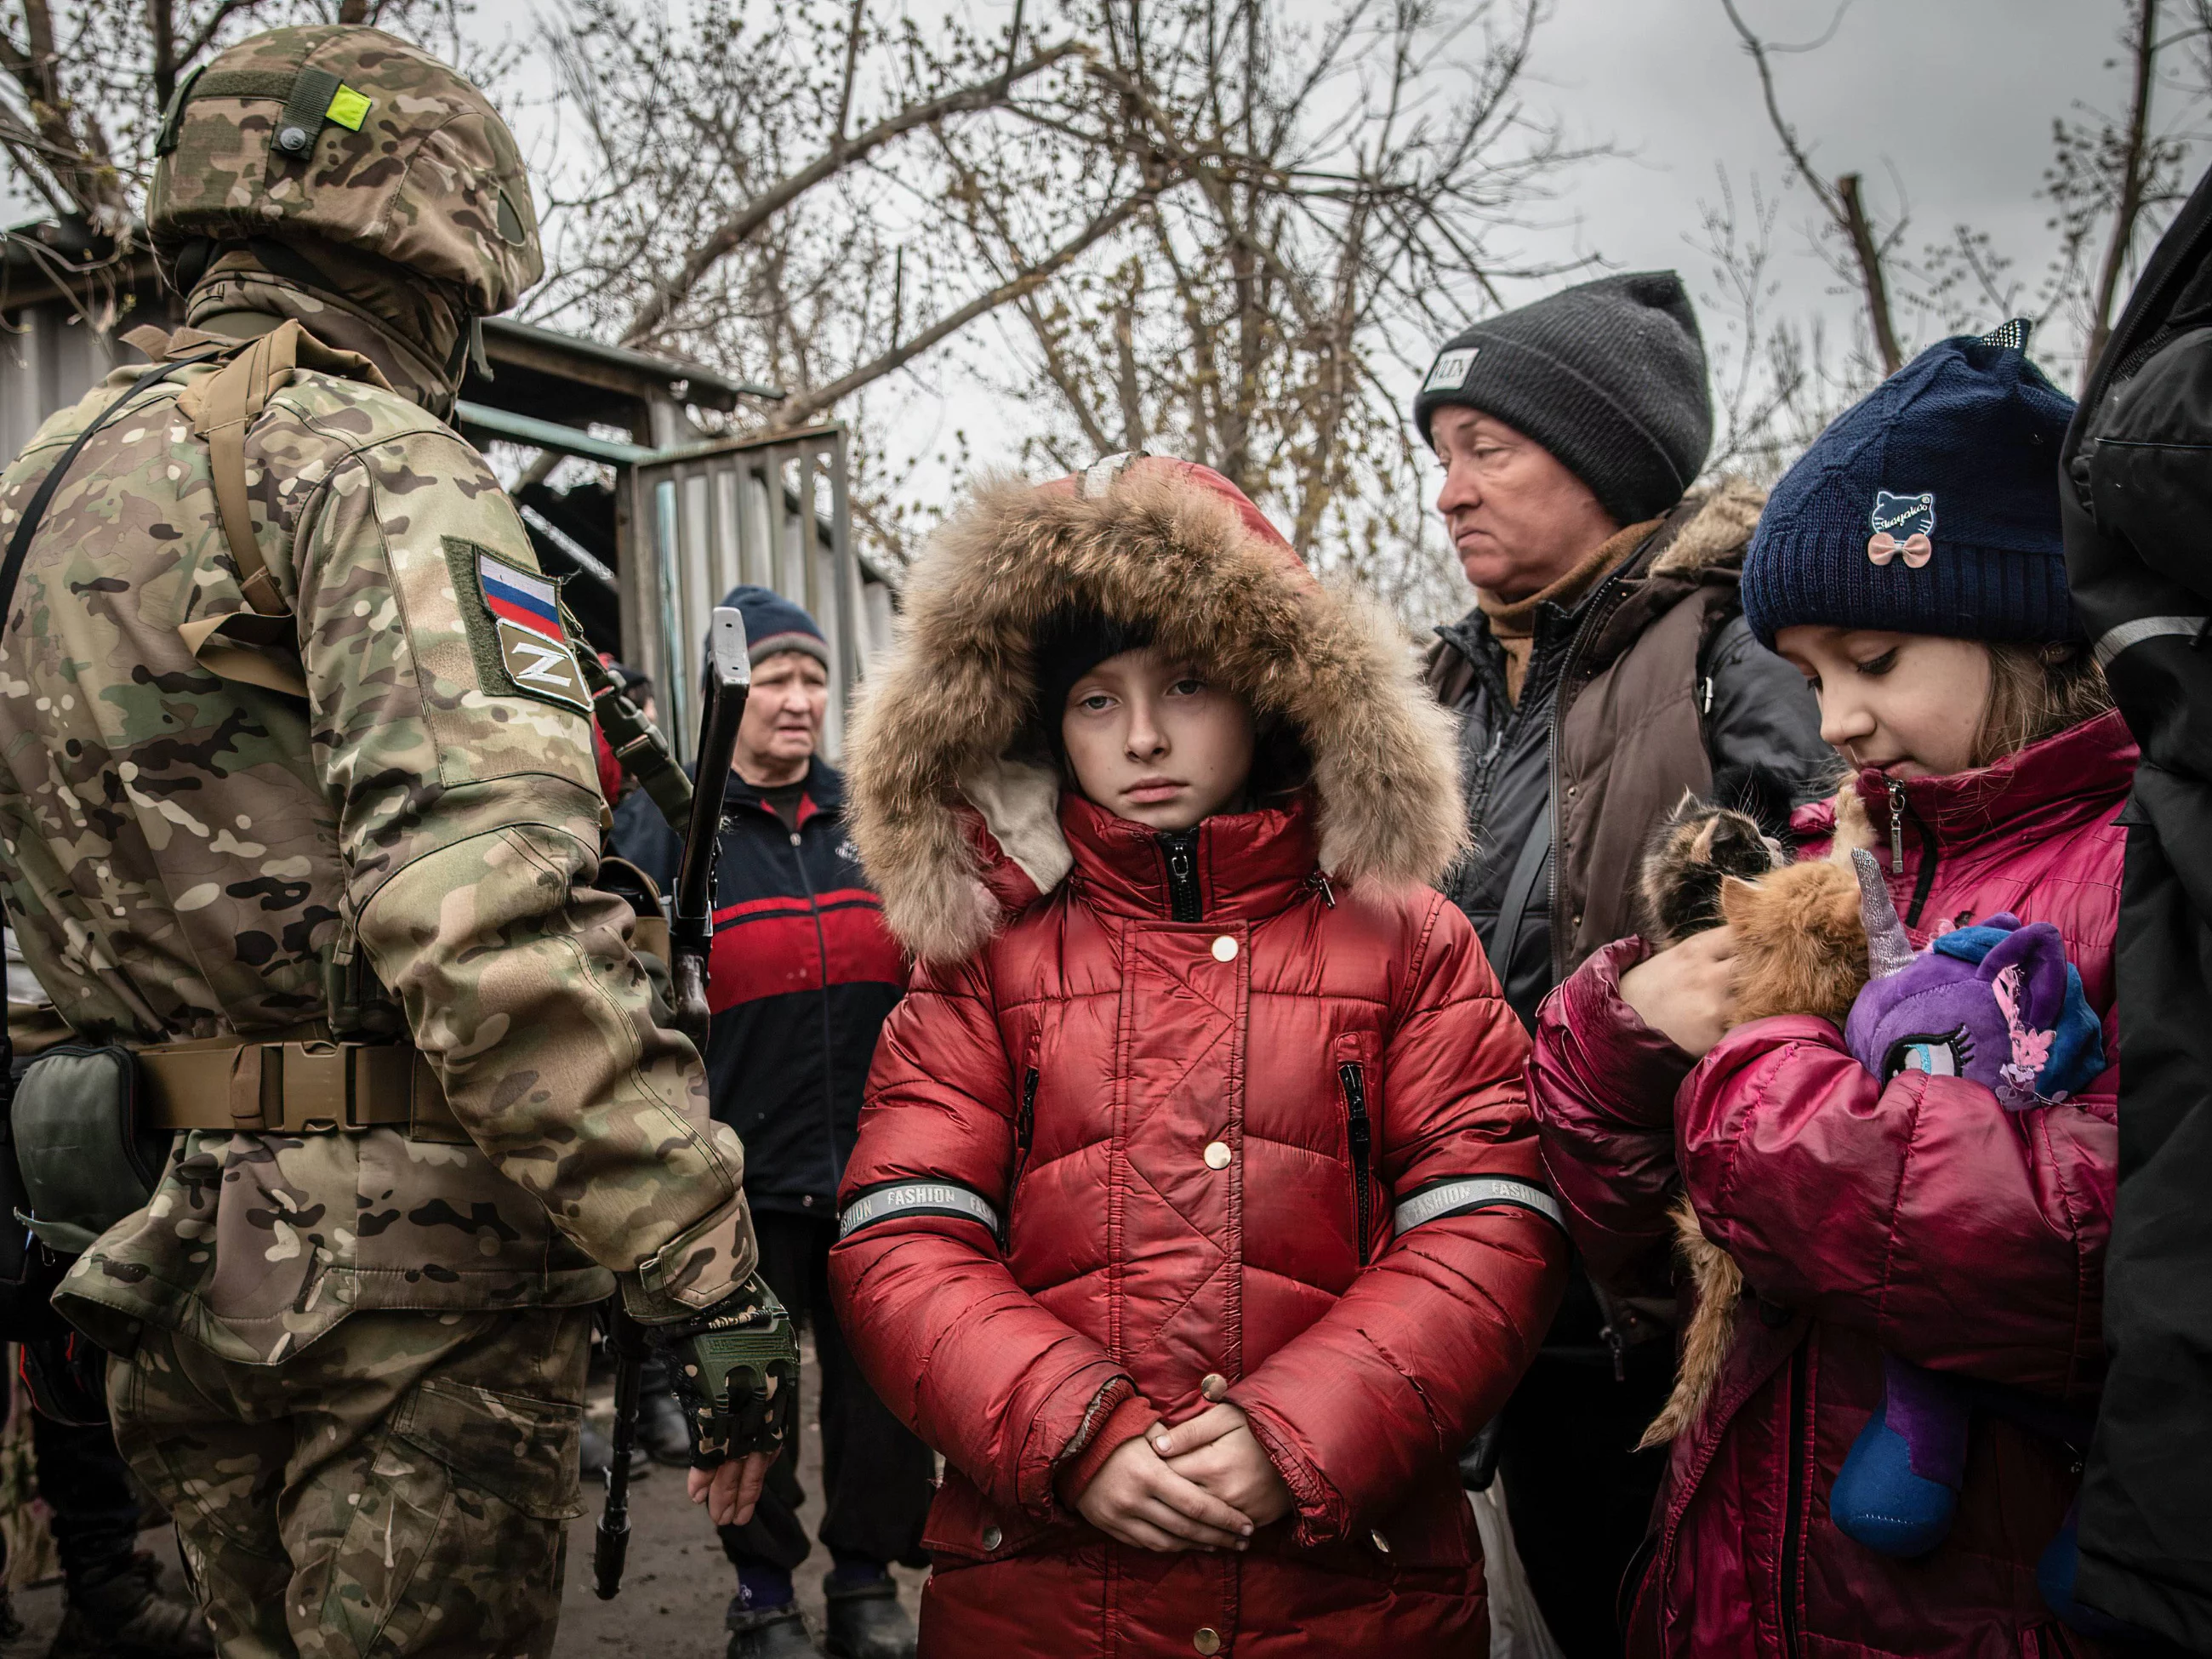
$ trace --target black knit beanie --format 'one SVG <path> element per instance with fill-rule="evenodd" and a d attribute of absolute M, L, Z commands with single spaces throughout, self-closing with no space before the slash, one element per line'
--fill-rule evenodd
<path fill-rule="evenodd" d="M 1148 624 L 1116 623 L 1094 609 L 1062 608 L 1044 619 L 1033 639 L 1037 684 L 1036 714 L 1041 732 L 1055 757 L 1065 757 L 1060 731 L 1067 698 L 1078 681 L 1103 662 L 1124 652 L 1144 649 L 1152 642 L 1153 631 Z"/>
<path fill-rule="evenodd" d="M 1677 274 L 1668 270 L 1622 274 L 1585 283 L 1474 325 L 1449 342 L 1437 356 L 1416 398 L 1413 414 L 1425 442 L 1437 407 L 1461 404 L 1493 416 L 1545 447 L 1590 489 L 1608 515 L 1623 526 L 1656 517 L 1677 504 L 1703 467 L 1711 445 L 1713 424 L 1705 360 L 1695 312 Z"/>

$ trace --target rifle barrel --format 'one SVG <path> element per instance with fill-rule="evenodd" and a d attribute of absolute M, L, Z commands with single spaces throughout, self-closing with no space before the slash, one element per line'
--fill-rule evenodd
<path fill-rule="evenodd" d="M 641 1334 L 618 1301 L 611 1314 L 609 1339 L 617 1358 L 615 1407 L 604 1508 L 595 1534 L 593 1560 L 596 1595 L 601 1600 L 611 1600 L 620 1592 L 630 1532 L 627 1492 L 635 1443 L 644 1358 Z"/>

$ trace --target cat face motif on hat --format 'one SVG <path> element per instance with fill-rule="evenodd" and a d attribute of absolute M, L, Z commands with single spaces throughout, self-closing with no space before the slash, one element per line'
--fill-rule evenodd
<path fill-rule="evenodd" d="M 1875 566 L 1887 566 L 1900 552 L 1908 568 L 1917 568 L 1925 566 L 1932 556 L 1932 534 L 1936 523 L 1935 497 L 1932 492 L 1903 495 L 1878 488 L 1869 520 L 1872 533 L 1867 544 L 1868 556 Z"/>

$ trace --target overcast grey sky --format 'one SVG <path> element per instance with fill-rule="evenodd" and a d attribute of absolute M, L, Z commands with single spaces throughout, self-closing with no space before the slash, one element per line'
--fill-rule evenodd
<path fill-rule="evenodd" d="M 2051 154 L 2051 122 L 2081 101 L 2118 112 L 2125 91 L 2112 40 L 2124 9 L 2116 0 L 1855 0 L 1831 40 L 1817 52 L 1774 59 L 1783 106 L 1826 175 L 1861 170 L 1877 210 L 1895 212 L 1900 181 L 1911 222 L 1905 246 L 1912 253 L 1963 220 L 1986 230 L 2031 280 L 2039 275 L 2052 240 L 2038 190 Z M 1548 101 L 1576 133 L 1613 143 L 1626 155 L 1586 167 L 1561 203 L 1583 246 L 1626 267 L 1675 265 L 1697 286 L 1707 286 L 1705 264 L 1682 240 L 1697 228 L 1699 199 L 1717 199 L 1716 165 L 1728 167 L 1741 199 L 1754 175 L 1771 193 L 1781 187 L 1787 171 L 1759 99 L 1756 76 L 1718 0 L 1561 0 L 1539 40 L 1533 102 Z M 1775 244 L 1788 305 L 1820 307 L 1833 279 L 1810 251 L 1802 228 L 1814 215 L 1805 191 L 1787 189 Z M 1835 15 L 1834 0 L 1740 0 L 1745 19 L 1771 41 L 1817 39 Z M 2164 114 L 2184 117 L 2178 95 L 2166 94 Z M 1840 319 L 1849 302 L 1829 301 Z"/>

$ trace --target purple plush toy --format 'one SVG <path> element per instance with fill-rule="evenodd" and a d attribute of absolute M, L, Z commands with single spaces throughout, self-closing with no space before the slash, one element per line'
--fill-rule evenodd
<path fill-rule="evenodd" d="M 2017 1113 L 2061 1103 L 2104 1070 L 2102 1032 L 2056 928 L 2004 914 L 1938 937 L 1925 951 L 1914 951 L 1871 854 L 1854 852 L 1872 975 L 1849 1014 L 1844 1036 L 1853 1055 L 1883 1084 L 1904 1072 L 1959 1077 L 1984 1085 L 2004 1110 Z M 1948 1533 L 1963 1479 L 1971 1410 L 1980 1405 L 2047 1432 L 2063 1414 L 2004 1392 L 1948 1377 L 1885 1355 L 1885 1401 L 1853 1444 L 1830 1494 L 1830 1517 L 1847 1536 L 1884 1554 L 1913 1558 L 1935 1548 Z"/>

